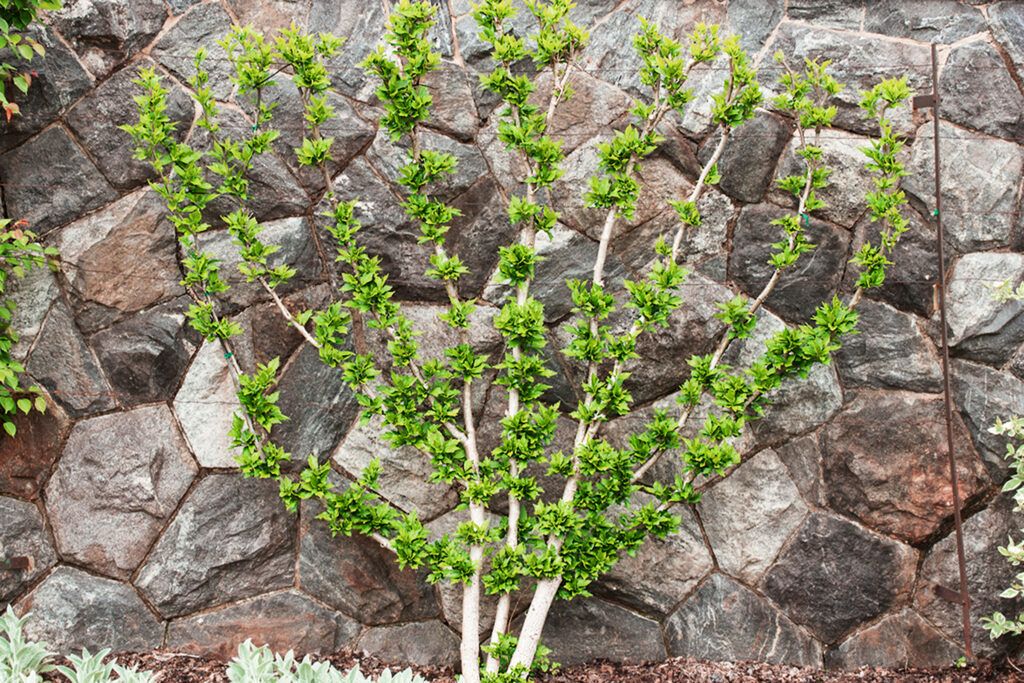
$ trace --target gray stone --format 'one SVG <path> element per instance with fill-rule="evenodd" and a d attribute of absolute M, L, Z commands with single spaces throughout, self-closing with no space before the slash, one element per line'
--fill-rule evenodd
<path fill-rule="evenodd" d="M 109 647 L 114 653 L 147 651 L 159 647 L 163 642 L 164 627 L 129 585 L 109 579 L 94 576 L 72 567 L 60 566 L 15 606 L 20 613 L 32 612 L 32 617 L 24 628 L 27 639 L 44 642 L 56 652 L 76 651 L 86 647 L 93 651 Z"/>
<path fill-rule="evenodd" d="M 4 193 L 8 214 L 26 221 L 29 229 L 43 234 L 113 200 L 117 195 L 102 175 L 62 127 L 55 126 L 46 130 L 28 142 L 0 156 L 0 175 L 6 179 L 15 179 L 14 183 L 5 186 Z"/>
<path fill-rule="evenodd" d="M 210 74 L 210 88 L 217 99 L 226 100 L 234 87 L 228 80 L 233 69 L 225 51 L 217 42 L 222 39 L 230 32 L 232 20 L 220 3 L 200 3 L 188 9 L 185 13 L 158 41 L 151 51 L 151 55 L 180 81 L 185 83 L 196 75 L 194 60 L 196 50 L 201 46 L 206 48 L 207 58 L 202 67 Z"/>
<path fill-rule="evenodd" d="M 1016 69 L 1018 76 L 1024 72 L 1024 6 L 1014 0 L 1006 0 L 989 5 L 988 12 L 992 35 L 1001 45 L 1010 57 Z"/>
<path fill-rule="evenodd" d="M 63 558 L 115 578 L 127 579 L 138 566 L 196 475 L 197 468 L 174 424 L 170 410 L 163 403 L 118 413 L 96 417 L 79 422 L 71 432 L 58 465 L 46 488 L 47 509 L 58 548 Z"/>
<path fill-rule="evenodd" d="M 946 300 L 949 343 L 958 355 L 980 355 L 982 360 L 993 360 L 1000 364 L 1007 361 L 1021 339 L 1022 331 L 1018 319 L 1024 309 L 1023 302 L 1000 302 L 993 295 L 992 288 L 1008 281 L 1015 286 L 1024 276 L 1024 253 L 971 253 L 958 260 L 949 279 Z"/>
<path fill-rule="evenodd" d="M 769 395 L 770 405 L 766 408 L 764 418 L 754 423 L 753 432 L 758 442 L 764 445 L 777 445 L 791 437 L 802 435 L 828 420 L 839 410 L 843 403 L 843 395 L 834 366 L 818 364 L 812 369 L 807 379 L 793 378 L 786 381 L 781 388 Z"/>
<path fill-rule="evenodd" d="M 279 406 L 289 420 L 274 428 L 275 441 L 297 456 L 303 463 L 306 455 L 312 454 L 322 459 L 327 458 L 350 428 L 361 410 L 351 390 L 342 382 L 340 369 L 327 366 L 320 360 L 317 350 L 306 344 L 297 353 L 279 378 L 278 390 L 280 394 Z"/>
<path fill-rule="evenodd" d="M 133 159 L 135 142 L 118 126 L 138 123 L 137 108 L 131 103 L 134 97 L 142 93 L 141 88 L 133 83 L 140 69 L 154 67 L 154 61 L 144 57 L 122 68 L 76 104 L 67 114 L 65 121 L 81 142 L 108 181 L 118 190 L 135 187 L 154 177 L 155 173 L 148 163 Z M 176 126 L 176 136 L 180 141 L 188 132 L 194 116 L 194 105 L 186 91 L 174 82 L 165 80 L 165 86 L 168 90 L 166 114 Z"/>
<path fill-rule="evenodd" d="M 680 531 L 662 540 L 651 538 L 645 541 L 634 556 L 622 555 L 612 569 L 596 583 L 592 589 L 595 593 L 655 618 L 663 617 L 678 602 L 693 591 L 697 585 L 713 568 L 713 561 L 703 541 L 692 514 L 681 510 L 684 521 Z"/>
<path fill-rule="evenodd" d="M 861 150 L 869 145 L 869 138 L 837 129 L 828 129 L 816 143 L 813 131 L 806 134 L 807 143 L 822 149 L 822 164 L 830 169 L 827 187 L 815 190 L 816 197 L 825 202 L 824 207 L 814 213 L 814 217 L 851 229 L 867 210 L 863 195 L 875 189 L 872 177 L 863 166 L 868 160 Z M 776 178 L 806 175 L 806 165 L 796 153 L 799 147 L 799 138 L 794 136 L 782 156 Z M 771 195 L 775 200 L 795 210 L 797 205 L 794 195 L 776 188 Z"/>
<path fill-rule="evenodd" d="M 389 282 L 401 299 L 447 301 L 443 285 L 424 274 L 428 266 L 430 251 L 426 245 L 419 244 L 420 231 L 408 218 L 390 187 L 362 157 L 349 164 L 345 171 L 334 179 L 334 190 L 344 201 L 357 200 L 356 217 L 360 222 L 359 243 L 367 249 L 368 254 L 381 259 L 381 268 L 389 277 Z"/>
<path fill-rule="evenodd" d="M 303 590 L 327 605 L 357 619 L 363 624 L 376 625 L 431 619 L 441 615 L 435 589 L 427 583 L 425 570 L 399 569 L 393 554 L 365 536 L 333 536 L 326 522 L 314 518 L 320 509 L 319 504 L 303 504 L 301 536 L 298 564 L 299 584 Z"/>
<path fill-rule="evenodd" d="M 41 59 L 37 57 L 30 62 L 15 62 L 21 69 L 33 72 L 32 84 L 27 94 L 14 96 L 13 100 L 19 105 L 21 113 L 6 122 L 6 116 L 0 123 L 0 150 L 6 150 L 19 144 L 54 121 L 88 91 L 95 81 L 78 60 L 72 50 L 61 40 L 53 29 L 37 24 L 24 31 L 26 35 L 38 41 L 46 50 L 45 58 Z M 13 174 L 4 169 L 4 178 L 17 178 L 19 183 L 25 182 L 24 176 Z M 41 196 L 49 198 L 55 188 L 45 188 Z M 71 182 L 65 187 L 77 187 L 77 183 Z M 5 193 L 10 194 L 12 188 L 5 186 Z M 54 178 L 61 179 L 59 174 Z"/>
<path fill-rule="evenodd" d="M 802 255 L 795 265 L 786 270 L 765 304 L 772 311 L 791 321 L 806 322 L 820 303 L 830 298 L 840 284 L 846 261 L 850 235 L 845 230 L 825 222 L 813 219 L 805 229 L 805 237 L 817 246 L 810 252 Z M 758 296 L 775 271 L 768 261 L 774 251 L 771 245 L 785 238 L 780 228 L 770 222 L 791 213 L 769 204 L 761 204 L 742 208 L 733 232 L 732 250 L 729 255 L 728 275 L 751 298 Z"/>
<path fill-rule="evenodd" d="M 818 505 L 825 505 L 821 471 L 822 456 L 817 433 L 794 439 L 778 446 L 774 451 L 786 466 L 793 481 L 806 501 Z"/>
<path fill-rule="evenodd" d="M 269 34 L 288 29 L 290 25 L 295 24 L 303 28 L 307 26 L 308 3 L 297 0 L 268 0 L 258 3 L 246 2 L 246 0 L 226 0 L 226 6 L 236 19 L 239 26 L 251 25 Z"/>
<path fill-rule="evenodd" d="M 419 148 L 450 154 L 455 157 L 457 164 L 454 173 L 431 185 L 428 189 L 430 195 L 448 200 L 453 199 L 467 190 L 488 172 L 484 157 L 474 144 L 462 143 L 446 135 L 430 130 L 425 130 L 418 133 Z M 366 154 L 368 161 L 381 171 L 382 175 L 391 182 L 396 182 L 400 177 L 400 169 L 408 163 L 409 159 L 407 151 L 409 147 L 408 136 L 404 137 L 397 143 L 392 142 L 386 130 L 380 129 Z M 396 188 L 398 192 L 404 196 L 406 188 Z"/>
<path fill-rule="evenodd" d="M 71 0 L 51 16 L 52 23 L 70 41 L 92 73 L 98 77 L 106 76 L 116 65 L 126 61 L 154 38 L 162 27 L 168 15 L 166 6 L 159 0 Z"/>
<path fill-rule="evenodd" d="M 1007 246 L 1011 238 L 1020 177 L 1024 171 L 1024 151 L 1016 144 L 996 139 L 981 139 L 977 134 L 943 122 L 939 128 L 942 142 L 941 171 L 944 178 L 955 178 L 956 182 L 943 184 L 943 221 L 946 238 L 954 248 L 964 252 Z M 907 170 L 910 174 L 902 184 L 908 194 L 925 206 L 930 215 L 934 209 L 934 171 L 933 128 L 930 122 L 919 128 Z"/>
<path fill-rule="evenodd" d="M 274 652 L 283 653 L 291 649 L 299 653 L 331 654 L 339 647 L 350 645 L 361 629 L 357 621 L 327 609 L 294 589 L 260 596 L 171 621 L 168 627 L 166 647 L 175 651 L 204 656 L 214 655 L 226 660 L 236 655 L 239 645 L 250 638 L 256 646 L 268 645 Z"/>
<path fill-rule="evenodd" d="M 633 104 L 632 99 L 627 93 L 603 80 L 581 71 L 574 74 L 571 80 L 573 91 L 572 97 L 559 103 L 549 125 L 548 134 L 561 141 L 563 151 L 569 155 L 593 139 L 605 141 L 612 135 L 612 129 L 623 129 L 631 119 L 629 111 Z M 546 108 L 551 92 L 551 74 L 547 72 L 537 79 L 537 87 L 532 102 L 538 106 Z M 576 190 L 582 189 L 577 185 Z"/>
<path fill-rule="evenodd" d="M 295 519 L 285 509 L 279 498 L 276 481 L 246 479 L 234 474 L 210 474 L 199 481 L 185 500 L 137 574 L 135 583 L 151 604 L 164 616 L 172 618 L 270 590 L 293 585 L 295 565 Z"/>
<path fill-rule="evenodd" d="M 58 561 L 43 516 L 35 504 L 0 495 L 0 606 L 5 606 L 15 599 L 24 588 L 31 585 Z M 15 557 L 29 557 L 31 563 L 29 569 L 11 569 L 7 561 Z"/>
<path fill-rule="evenodd" d="M 935 228 L 913 209 L 906 208 L 901 212 L 909 221 L 908 230 L 901 237 L 890 258 L 893 263 L 888 269 L 884 285 L 867 293 L 871 297 L 883 301 L 902 310 L 926 317 L 932 316 L 933 308 L 934 284 L 937 280 L 937 247 L 935 239 Z M 879 223 L 870 221 L 870 216 L 866 216 L 856 225 L 850 254 L 858 253 L 865 242 L 870 240 L 875 246 L 879 244 Z M 853 289 L 861 271 L 857 265 L 848 264 L 842 289 L 849 291 Z M 945 255 L 949 264 L 950 256 L 948 250 Z"/>
<path fill-rule="evenodd" d="M 384 661 L 394 663 L 400 666 L 408 665 L 419 666 L 437 665 L 444 666 L 454 666 L 459 658 L 459 639 L 448 627 L 438 620 L 427 621 L 387 626 L 376 626 L 368 629 L 359 639 L 356 646 L 363 651 Z"/>
<path fill-rule="evenodd" d="M 460 294 L 463 298 L 474 298 L 479 296 L 497 266 L 500 248 L 512 243 L 516 236 L 515 229 L 509 223 L 506 204 L 499 191 L 497 184 L 489 177 L 484 177 L 451 203 L 464 214 L 454 220 L 446 240 L 446 249 L 450 255 L 458 255 L 470 271 L 459 279 L 458 285 Z M 421 260 L 414 263 L 425 270 L 426 262 Z"/>
<path fill-rule="evenodd" d="M 0 438 L 0 493 L 14 495 L 24 499 L 35 499 L 46 482 L 59 455 L 65 438 L 71 426 L 68 416 L 52 400 L 48 400 L 46 413 L 33 412 L 9 417 L 16 425 L 16 438 Z"/>
<path fill-rule="evenodd" d="M 248 198 L 245 208 L 260 222 L 272 221 L 278 219 L 308 215 L 312 201 L 287 164 L 272 149 L 255 157 L 246 175 L 248 183 Z M 218 122 L 221 128 L 217 138 L 228 137 L 236 140 L 250 136 L 253 131 L 253 121 L 238 108 L 227 105 L 219 105 Z M 206 207 L 204 218 L 214 229 L 225 226 L 222 217 L 239 208 L 236 198 L 225 195 L 214 199 Z M 195 127 L 188 141 L 195 149 L 206 150 L 212 146 L 211 135 L 207 130 Z M 285 156 L 294 156 L 294 151 L 288 150 Z M 295 127 L 291 122 L 283 125 Z M 198 9 L 212 5 L 201 5 Z"/>
<path fill-rule="evenodd" d="M 720 190 L 734 199 L 747 203 L 759 203 L 771 185 L 778 160 L 787 148 L 792 132 L 791 124 L 780 117 L 765 111 L 758 111 L 753 119 L 736 129 L 726 143 L 718 164 L 722 178 L 718 186 Z M 720 134 L 707 140 L 701 151 L 700 160 L 706 164 L 714 149 L 719 144 Z"/>
<path fill-rule="evenodd" d="M 236 451 L 232 448 L 229 434 L 234 414 L 239 411 L 235 381 L 232 377 L 220 342 L 203 342 L 195 357 L 174 399 L 173 408 L 184 433 L 201 467 L 229 468 L 237 466 L 234 458 Z"/>
<path fill-rule="evenodd" d="M 851 521 L 814 511 L 806 520 L 794 540 L 784 551 L 765 577 L 763 588 L 766 595 L 781 607 L 793 621 L 806 626 L 825 643 L 834 642 L 856 626 L 884 613 L 897 601 L 905 599 L 912 587 L 918 555 L 909 547 L 869 533 Z"/>
<path fill-rule="evenodd" d="M 1012 415 L 1024 415 L 1024 383 L 1008 373 L 970 362 L 954 360 L 951 369 L 952 386 L 955 403 L 969 429 L 975 445 L 993 476 L 1000 478 L 1010 464 L 1004 458 L 1006 451 L 1006 438 L 987 432 L 997 418 L 1004 420 Z"/>
<path fill-rule="evenodd" d="M 384 428 L 380 420 L 376 419 L 365 425 L 357 424 L 352 427 L 332 455 L 333 460 L 353 477 L 359 477 L 372 460 L 378 460 L 383 468 L 379 482 L 375 488 L 381 495 L 404 511 L 417 511 L 422 519 L 434 518 L 452 508 L 458 503 L 458 496 L 453 487 L 438 483 L 434 484 L 427 483 L 433 470 L 429 457 L 411 446 L 395 448 L 386 441 L 383 435 Z"/>
<path fill-rule="evenodd" d="M 264 364 L 274 357 L 279 358 L 283 366 L 293 353 L 305 340 L 295 328 L 287 322 L 273 302 L 250 306 L 233 318 L 243 328 L 243 333 L 231 339 L 236 360 L 244 371 L 253 372 L 257 363 Z M 336 298 L 335 290 L 327 284 L 321 284 L 281 297 L 290 311 L 317 310 L 325 307 Z"/>
<path fill-rule="evenodd" d="M 947 44 L 953 43 L 971 35 L 983 32 L 987 29 L 985 19 L 980 10 L 965 6 L 956 0 L 918 0 L 912 3 L 903 3 L 896 0 L 883 0 L 867 4 L 863 31 L 920 41 Z"/>
<path fill-rule="evenodd" d="M 665 659 L 666 653 L 658 622 L 638 615 L 617 605 L 595 598 L 569 600 L 559 600 L 551 607 L 540 641 L 552 650 L 550 659 L 565 665 L 581 664 L 598 658 L 613 661 L 659 661 Z"/>
<path fill-rule="evenodd" d="M 816 25 L 850 29 L 855 29 L 859 28 L 864 11 L 864 7 L 868 4 L 866 0 L 792 0 L 788 6 L 788 14 L 789 18 L 811 22 Z"/>
<path fill-rule="evenodd" d="M 665 626 L 669 655 L 716 661 L 760 661 L 801 666 L 821 667 L 821 646 L 761 597 L 724 575 L 715 573 L 705 582 L 701 588 L 670 616 Z"/>
<path fill-rule="evenodd" d="M 908 69 L 908 65 L 925 65 L 931 63 L 928 45 L 852 31 L 834 31 L 822 27 L 827 25 L 858 30 L 865 0 L 856 0 L 855 7 L 845 0 L 798 0 L 788 6 L 790 19 L 804 19 L 813 8 L 818 13 L 813 26 L 803 22 L 783 21 L 766 52 L 782 50 L 790 64 L 799 64 L 806 58 L 832 61 L 830 72 L 847 87 L 831 100 L 839 109 L 834 124 L 839 128 L 863 134 L 873 134 L 875 126 L 858 106 L 861 91 L 870 89 L 881 79 L 906 75 L 911 89 L 916 92 L 930 92 L 930 71 L 926 68 Z M 909 106 L 892 112 L 890 117 L 897 132 L 910 134 L 915 128 Z M 778 86 L 773 83 L 769 87 L 774 91 Z M 837 131 L 829 130 L 828 137 Z"/>
<path fill-rule="evenodd" d="M 733 0 L 729 4 L 727 10 L 727 19 L 731 34 L 739 36 L 741 47 L 748 52 L 753 53 L 760 49 L 784 15 L 785 9 L 785 0 Z"/>
<path fill-rule="evenodd" d="M 67 278 L 77 321 L 85 333 L 91 333 L 149 307 L 178 297 L 186 293 L 180 284 L 181 274 L 176 255 L 177 245 L 173 227 L 163 219 L 166 209 L 156 193 L 148 189 L 142 189 L 125 196 L 107 207 L 73 222 L 58 233 L 56 244 L 64 260 L 73 265 L 68 269 Z"/>
<path fill-rule="evenodd" d="M 833 509 L 856 517 L 874 529 L 913 544 L 923 542 L 945 526 L 954 511 L 943 417 L 943 400 L 935 395 L 900 394 L 893 392 L 873 391 L 860 393 L 823 431 L 822 445 L 825 483 L 830 504 Z M 982 462 L 973 448 L 966 427 L 959 420 L 953 425 L 961 500 L 967 501 L 985 491 L 988 481 Z"/>
<path fill-rule="evenodd" d="M 325 187 L 323 174 L 318 168 L 302 167 L 298 162 L 295 150 L 301 146 L 303 137 L 309 134 L 308 125 L 303 123 L 304 109 L 297 89 L 291 79 L 278 79 L 276 86 L 267 90 L 263 95 L 262 102 L 274 107 L 271 127 L 279 129 L 280 135 L 273 144 L 277 156 L 284 161 L 306 189 L 312 193 L 322 193 Z M 331 158 L 326 165 L 329 176 L 333 177 L 358 155 L 364 152 L 375 136 L 374 124 L 363 117 L 348 99 L 330 90 L 323 94 L 335 115 L 319 127 L 321 135 L 333 139 Z M 244 105 L 251 118 L 255 103 L 247 99 Z"/>
<path fill-rule="evenodd" d="M 319 280 L 323 274 L 322 265 L 310 232 L 310 225 L 306 217 L 292 217 L 262 223 L 259 239 L 266 244 L 279 246 L 280 250 L 269 257 L 267 265 L 272 268 L 282 264 L 296 269 L 296 275 L 287 282 L 276 287 L 275 291 L 282 296 L 308 286 Z M 258 302 L 269 301 L 271 297 L 258 282 L 247 282 L 247 277 L 237 270 L 242 261 L 236 241 L 226 229 L 210 233 L 201 241 L 201 247 L 220 260 L 221 277 L 230 286 L 229 290 L 218 295 L 218 301 L 227 303 L 234 309 L 241 309 Z"/>
<path fill-rule="evenodd" d="M 1019 570 L 1008 563 L 998 552 L 997 547 L 1005 544 L 1008 536 L 1017 536 L 1020 526 L 1019 516 L 1012 512 L 1013 505 L 1010 496 L 1001 495 L 987 508 L 965 520 L 963 529 L 967 574 L 967 588 L 972 600 L 972 636 L 976 654 L 982 657 L 992 657 L 1015 650 L 1014 640 L 1006 638 L 991 640 L 981 626 L 979 617 L 999 610 L 1012 619 L 1020 613 L 1024 603 L 1020 598 L 1006 599 L 1000 597 L 1000 593 L 1011 584 Z M 959 579 L 955 535 L 951 533 L 931 548 L 921 567 L 914 603 L 918 611 L 948 637 L 959 643 L 963 637 L 959 610 L 934 593 L 936 584 L 958 591 Z"/>
<path fill-rule="evenodd" d="M 1024 137 L 1024 116 L 1020 113 L 1024 107 L 1024 97 L 1014 79 L 1008 71 L 1001 55 L 992 45 L 981 40 L 954 48 L 942 69 L 939 86 L 943 93 L 942 117 L 956 124 L 1018 142 Z"/>
<path fill-rule="evenodd" d="M 852 636 L 826 654 L 826 667 L 851 670 L 866 666 L 899 669 L 913 667 L 943 668 L 948 666 L 962 654 L 962 646 L 950 642 L 918 614 L 909 608 L 883 618 L 879 622 Z"/>
<path fill-rule="evenodd" d="M 6 285 L 6 292 L 14 308 L 10 323 L 10 328 L 17 331 L 18 339 L 10 351 L 12 357 L 20 362 L 24 362 L 43 324 L 52 304 L 60 295 L 60 291 L 55 273 L 48 267 L 35 267 L 19 278 L 8 278 Z"/>
<path fill-rule="evenodd" d="M 698 509 L 719 567 L 753 586 L 769 567 L 786 541 L 803 520 L 808 510 L 785 466 L 773 450 L 767 449 L 746 461 L 734 472 L 704 495 Z"/>
<path fill-rule="evenodd" d="M 844 385 L 849 388 L 860 386 L 901 389 L 913 391 L 938 392 L 942 387 L 942 376 L 939 358 L 931 341 L 923 334 L 915 317 L 898 311 L 884 304 L 865 299 L 857 309 L 860 317 L 858 327 L 861 333 L 844 337 L 842 347 L 836 354 L 837 368 Z"/>
<path fill-rule="evenodd" d="M 26 366 L 29 375 L 50 392 L 56 402 L 72 417 L 76 417 L 111 409 L 115 406 L 110 387 L 96 358 L 79 333 L 67 307 L 62 301 L 58 301 L 52 308 L 41 330 L 39 340 L 33 350 Z"/>
<path fill-rule="evenodd" d="M 199 336 L 187 323 L 183 312 L 188 308 L 189 300 L 184 296 L 136 315 L 95 334 L 90 341 L 118 399 L 123 406 L 128 406 L 171 398 L 181 379 L 198 344 Z"/>

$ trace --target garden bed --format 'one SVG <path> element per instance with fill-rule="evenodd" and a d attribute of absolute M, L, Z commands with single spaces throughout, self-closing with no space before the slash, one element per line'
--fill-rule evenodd
<path fill-rule="evenodd" d="M 916 668 L 896 670 L 867 668 L 849 672 L 828 672 L 819 670 L 759 663 L 705 662 L 681 658 L 651 664 L 621 664 L 598 662 L 568 667 L 557 673 L 537 679 L 537 683 L 751 683 L 766 681 L 778 682 L 839 683 L 911 682 L 916 683 L 1024 683 L 1024 669 L 1013 662 L 984 662 L 967 668 L 923 669 Z M 160 673 L 159 683 L 226 683 L 225 664 L 222 660 L 175 653 L 153 652 L 118 656 L 120 662 Z M 328 658 L 337 668 L 345 670 L 358 664 L 365 673 L 379 672 L 384 666 L 383 662 L 373 658 L 344 652 Z M 418 667 L 417 671 L 434 683 L 454 683 L 455 678 L 450 669 Z"/>

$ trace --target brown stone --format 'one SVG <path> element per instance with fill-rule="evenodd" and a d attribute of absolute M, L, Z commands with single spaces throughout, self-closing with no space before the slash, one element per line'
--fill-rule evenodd
<path fill-rule="evenodd" d="M 59 455 L 62 444 L 70 425 L 65 413 L 50 400 L 45 413 L 32 412 L 26 415 L 20 413 L 12 418 L 17 430 L 15 438 L 0 438 L 0 493 L 14 495 L 31 500 L 36 497 L 50 475 L 51 468 Z"/>
<path fill-rule="evenodd" d="M 294 650 L 297 654 L 316 653 L 327 654 L 350 643 L 359 632 L 361 626 L 355 620 L 324 608 L 297 591 L 288 590 L 234 603 L 212 611 L 192 615 L 175 620 L 169 623 L 166 646 L 174 651 L 203 655 L 213 655 L 227 660 L 235 655 L 240 644 L 250 638 L 256 646 L 268 645 L 275 652 Z"/>
<path fill-rule="evenodd" d="M 88 334 L 150 306 L 182 295 L 184 291 L 180 284 L 181 274 L 176 259 L 176 242 L 173 227 L 162 218 L 167 213 L 163 203 L 153 190 L 143 189 L 126 196 L 102 210 L 72 223 L 61 231 L 57 243 L 63 259 L 74 265 L 66 270 L 76 317 L 83 332 Z"/>
<path fill-rule="evenodd" d="M 866 392 L 858 395 L 823 432 L 824 470 L 828 500 L 834 509 L 856 516 L 872 528 L 911 543 L 920 543 L 936 532 L 953 513 L 943 421 L 943 402 L 938 396 L 875 391 Z M 956 450 L 961 498 L 965 501 L 982 491 L 988 481 L 983 465 L 972 445 L 966 429 L 958 419 L 955 424 Z"/>
<path fill-rule="evenodd" d="M 913 610 L 905 609 L 851 636 L 826 655 L 826 664 L 829 668 L 854 669 L 865 666 L 893 668 L 920 667 L 945 667 L 962 655 L 962 647 L 951 642 Z"/>

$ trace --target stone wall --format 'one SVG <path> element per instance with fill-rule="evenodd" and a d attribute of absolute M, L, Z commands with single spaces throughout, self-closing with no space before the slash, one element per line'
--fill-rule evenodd
<path fill-rule="evenodd" d="M 28 99 L 0 138 L 0 171 L 6 215 L 25 219 L 64 255 L 60 273 L 37 272 L 18 291 L 19 355 L 52 400 L 47 416 L 18 420 L 18 439 L 0 441 L 0 556 L 30 555 L 31 571 L 0 570 L 0 603 L 35 612 L 30 632 L 60 648 L 169 649 L 227 654 L 245 636 L 306 652 L 356 646 L 402 661 L 452 660 L 456 651 L 457 602 L 413 572 L 399 572 L 373 543 L 329 536 L 308 511 L 287 515 L 272 485 L 235 474 L 225 435 L 234 403 L 223 357 L 188 330 L 175 237 L 117 125 L 132 120 L 131 79 L 139 67 L 155 65 L 173 86 L 171 114 L 190 135 L 195 114 L 184 90 L 192 53 L 240 21 L 271 29 L 292 22 L 350 37 L 335 65 L 335 188 L 345 197 L 360 196 L 367 243 L 383 260 L 430 345 L 443 341 L 438 287 L 421 275 L 425 256 L 396 202 L 395 152 L 376 128 L 372 86 L 356 66 L 381 34 L 384 12 L 378 0 L 68 0 L 37 34 L 49 51 Z M 558 659 L 699 657 L 777 661 L 819 666 L 946 664 L 958 656 L 958 609 L 934 596 L 934 584 L 956 585 L 933 292 L 931 122 L 907 115 L 897 123 L 912 140 L 906 188 L 914 210 L 889 283 L 862 303 L 863 329 L 829 366 L 787 389 L 744 441 L 745 464 L 704 498 L 694 514 L 686 513 L 683 533 L 625 560 L 594 588 L 595 598 L 557 605 L 544 636 Z M 866 130 L 854 105 L 860 90 L 881 77 L 907 73 L 914 87 L 929 88 L 928 41 L 940 41 L 943 151 L 957 443 L 976 619 L 996 608 L 1016 609 L 995 597 L 1012 573 L 994 550 L 1017 525 L 997 489 L 1005 471 L 1002 440 L 985 432 L 996 416 L 1024 409 L 1024 306 L 991 303 L 985 283 L 1023 277 L 1021 183 L 1024 160 L 1024 2 L 796 0 L 578 0 L 577 21 L 595 27 L 574 98 L 555 119 L 555 134 L 565 140 L 568 172 L 554 192 L 566 208 L 563 223 L 544 244 L 538 286 L 560 339 L 570 303 L 563 278 L 584 273 L 596 249 L 594 215 L 581 207 L 578 182 L 594 168 L 594 143 L 625 120 L 637 64 L 625 44 L 642 14 L 681 34 L 699 20 L 726 24 L 770 70 L 771 53 L 832 57 L 845 89 L 837 129 L 823 132 L 822 145 L 835 171 L 826 209 L 807 231 L 818 247 L 769 299 L 758 335 L 802 319 L 825 295 L 851 289 L 845 263 L 871 229 L 860 198 L 869 185 L 859 168 Z M 769 274 L 765 260 L 786 200 L 771 183 L 791 167 L 791 127 L 764 111 L 726 147 L 721 187 L 704 198 L 705 226 L 685 247 L 693 273 L 670 332 L 655 336 L 642 351 L 654 361 L 634 376 L 633 390 L 646 412 L 666 402 L 687 373 L 683 359 L 707 347 L 721 330 L 712 305 L 736 291 L 757 292 Z M 453 527 L 454 491 L 423 486 L 423 463 L 353 426 L 357 408 L 338 380 L 277 318 L 264 296 L 235 277 L 229 310 L 248 330 L 237 351 L 243 366 L 282 356 L 281 405 L 292 418 L 280 434 L 292 452 L 330 456 L 340 472 L 357 474 L 373 454 L 386 460 L 383 491 L 400 506 L 419 508 L 436 531 Z M 451 238 L 473 270 L 464 292 L 494 302 L 502 292 L 487 282 L 500 244 L 508 243 L 501 196 L 512 184 L 503 146 L 495 141 L 494 103 L 475 84 L 486 58 L 464 0 L 442 0 L 436 39 L 447 59 L 431 82 L 439 109 L 427 143 L 453 152 L 461 164 L 447 194 L 464 212 Z M 283 140 L 255 170 L 255 210 L 300 274 L 287 290 L 291 305 L 317 305 L 328 298 L 327 269 L 309 240 L 321 183 L 297 169 L 289 151 L 299 137 L 295 92 L 277 92 Z M 643 268 L 653 237 L 675 220 L 664 202 L 689 188 L 712 140 L 702 96 L 692 114 L 663 126 L 666 145 L 643 169 L 645 192 L 637 217 L 612 242 L 609 273 L 615 283 Z M 227 86 L 219 86 L 229 129 L 251 125 Z M 206 239 L 231 263 L 230 238 L 218 230 Z M 498 414 L 501 395 L 482 397 L 485 420 Z M 720 71 L 697 77 L 697 93 L 707 95 Z M 482 323 L 476 340 L 493 351 L 498 339 Z M 560 378 L 555 394 L 571 403 L 574 389 Z M 995 646 L 976 628 L 977 649 L 990 654 Z M 620 439 L 632 424 L 622 419 L 608 430 Z M 737 345 L 734 361 L 749 359 L 753 345 Z M 225 72 L 214 47 L 214 76 Z"/>

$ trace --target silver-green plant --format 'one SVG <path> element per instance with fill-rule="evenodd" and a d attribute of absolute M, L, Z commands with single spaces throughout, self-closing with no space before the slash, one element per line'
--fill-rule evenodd
<path fill-rule="evenodd" d="M 996 435 L 1005 436 L 1008 440 L 1004 457 L 1011 462 L 1011 475 L 1003 485 L 1002 492 L 1013 492 L 1014 512 L 1024 512 L 1024 416 L 1010 416 L 1006 418 L 998 418 L 988 431 Z M 982 626 L 989 632 L 991 640 L 1007 634 L 1020 635 L 1024 632 L 1024 613 L 1019 614 L 1014 618 L 1009 618 L 999 611 L 981 619 Z M 1024 537 L 1017 542 L 1009 535 L 1007 545 L 999 547 L 999 552 L 1013 567 L 1019 567 L 1024 561 Z M 1020 283 L 1015 290 L 1008 280 L 993 289 L 995 298 L 1001 302 L 1024 301 L 1024 282 Z M 1024 572 L 1018 572 L 1009 586 L 999 595 L 1003 598 L 1012 599 L 1024 595 Z"/>
<path fill-rule="evenodd" d="M 409 669 L 396 673 L 386 670 L 376 677 L 366 676 L 356 667 L 346 672 L 340 671 L 328 661 L 315 662 L 307 655 L 301 661 L 297 661 L 292 650 L 283 655 L 275 654 L 266 646 L 257 647 L 249 639 L 239 646 L 238 653 L 228 665 L 227 674 L 230 683 L 427 683 L 424 679 L 415 674 Z"/>
<path fill-rule="evenodd" d="M 12 607 L 8 606 L 5 613 L 0 619 L 0 681 L 12 681 L 23 682 L 41 680 L 41 675 L 54 669 L 51 658 L 45 643 L 29 641 L 24 635 L 24 625 L 30 615 L 18 618 Z"/>

